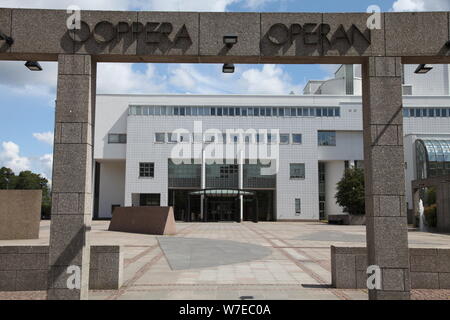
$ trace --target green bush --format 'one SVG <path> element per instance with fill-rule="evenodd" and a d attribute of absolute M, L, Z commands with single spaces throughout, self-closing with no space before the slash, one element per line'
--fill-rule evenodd
<path fill-rule="evenodd" d="M 436 204 L 434 204 L 424 208 L 424 214 L 426 225 L 433 228 L 437 226 L 437 208 Z"/>
<path fill-rule="evenodd" d="M 357 168 L 349 168 L 351 169 L 346 169 L 343 177 L 339 183 L 338 181 L 337 188 L 338 191 L 335 196 L 336 201 L 340 206 L 344 208 L 344 211 L 352 215 L 365 215 L 365 199 L 364 176 L 364 170 Z"/>

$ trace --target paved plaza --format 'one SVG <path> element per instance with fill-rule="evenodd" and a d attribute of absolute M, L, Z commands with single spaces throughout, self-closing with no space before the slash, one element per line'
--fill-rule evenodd
<path fill-rule="evenodd" d="M 331 288 L 330 259 L 330 245 L 343 246 L 365 246 L 365 226 L 339 226 L 313 222 L 291 223 L 284 222 L 268 223 L 177 223 L 178 232 L 176 236 L 155 236 L 107 231 L 109 222 L 101 221 L 93 221 L 90 237 L 92 245 L 122 245 L 124 252 L 124 285 L 120 290 L 110 291 L 90 291 L 89 298 L 114 300 L 119 299 L 221 299 L 228 300 L 249 297 L 256 299 L 321 299 L 342 300 L 367 299 L 367 292 L 363 290 L 344 290 Z M 438 248 L 450 248 L 450 235 L 427 233 L 409 230 L 409 247 Z M 42 221 L 40 240 L 0 241 L 0 246 L 9 245 L 47 245 L 49 240 L 49 221 Z M 450 290 L 412 290 L 413 299 L 450 299 Z M 46 292 L 0 292 L 0 299 L 46 299 Z"/>

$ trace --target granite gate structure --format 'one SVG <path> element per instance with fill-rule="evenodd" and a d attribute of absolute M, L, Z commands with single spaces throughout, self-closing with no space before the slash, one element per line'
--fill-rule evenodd
<path fill-rule="evenodd" d="M 381 28 L 372 30 L 366 26 L 371 14 L 359 13 L 232 13 L 82 11 L 80 30 L 68 30 L 66 22 L 70 15 L 64 11 L 50 10 L 0 9 L 0 60 L 29 60 L 58 61 L 58 74 L 53 175 L 53 202 L 49 258 L 49 271 L 52 279 L 65 280 L 67 266 L 73 265 L 81 267 L 82 283 L 80 290 L 71 290 L 57 285 L 60 281 L 49 281 L 48 288 L 48 299 L 86 299 L 88 290 L 90 250 L 88 239 L 92 209 L 92 158 L 97 62 L 196 63 L 255 63 L 296 64 L 328 63 L 363 64 L 364 149 L 366 182 L 367 230 L 368 264 L 381 266 L 383 278 L 382 290 L 369 290 L 370 299 L 408 299 L 410 295 L 410 278 L 405 197 L 402 127 L 402 63 L 450 63 L 449 13 L 381 13 L 380 20 Z M 235 45 L 224 45 L 224 36 L 237 37 Z"/>

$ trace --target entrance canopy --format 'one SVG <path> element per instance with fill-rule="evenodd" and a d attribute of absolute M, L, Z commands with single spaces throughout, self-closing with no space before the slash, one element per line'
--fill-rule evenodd
<path fill-rule="evenodd" d="M 189 193 L 189 195 L 203 195 L 207 197 L 237 197 L 242 195 L 245 196 L 254 196 L 255 194 L 254 192 L 242 190 L 243 189 L 204 189 L 195 191 Z"/>

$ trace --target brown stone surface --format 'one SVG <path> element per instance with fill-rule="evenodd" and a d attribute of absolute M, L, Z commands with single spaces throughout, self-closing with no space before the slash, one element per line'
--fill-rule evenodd
<path fill-rule="evenodd" d="M 450 273 L 448 268 L 443 266 L 447 266 L 447 262 L 446 258 L 450 256 L 450 249 L 418 248 L 413 248 L 409 250 L 410 254 L 410 271 L 406 268 L 384 269 L 382 278 L 384 291 L 407 291 L 411 288 L 416 289 L 448 289 L 450 286 Z M 359 247 L 337 247 L 331 246 L 331 263 L 332 283 L 333 287 L 340 289 L 366 289 L 365 279 L 368 277 L 364 274 L 367 267 L 367 256 L 365 253 L 365 248 Z M 342 261 L 352 261 L 356 259 L 356 271 L 346 266 Z M 386 297 L 378 293 L 372 297 Z M 354 280 L 356 276 L 356 285 Z"/>
<path fill-rule="evenodd" d="M 112 219 L 109 228 L 110 231 L 116 231 L 138 233 L 164 235 L 172 235 L 176 234 L 176 226 L 172 207 L 124 207 L 116 208 Z"/>
<path fill-rule="evenodd" d="M 12 10 L 10 9 L 2 9 L 4 8 L 0 9 L 0 31 L 9 36 L 11 35 L 11 14 Z M 10 48 L 11 48 L 4 40 L 0 40 L 0 53 L 3 52 L 10 52 Z"/>
<path fill-rule="evenodd" d="M 53 289 L 52 294 L 57 292 L 59 298 L 67 286 L 66 271 L 68 266 L 53 267 L 51 273 L 48 272 L 49 250 L 49 246 L 0 246 L 0 291 L 38 291 L 47 289 L 49 275 L 51 280 Z M 89 269 L 90 280 L 89 285 L 89 289 L 106 290 L 116 290 L 121 287 L 123 280 L 123 251 L 120 246 L 93 246 L 90 251 L 90 257 L 92 263 Z M 77 299 L 75 295 L 72 299 Z"/>
<path fill-rule="evenodd" d="M 36 239 L 39 238 L 39 226 L 41 215 L 42 190 L 0 190 L 0 240 Z"/>

